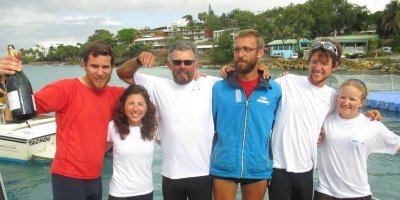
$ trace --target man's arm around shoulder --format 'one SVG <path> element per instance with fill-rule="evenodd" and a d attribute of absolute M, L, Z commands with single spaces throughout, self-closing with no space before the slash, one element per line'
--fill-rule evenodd
<path fill-rule="evenodd" d="M 151 67 L 153 65 L 155 58 L 153 54 L 148 52 L 142 52 L 139 56 L 128 60 L 121 65 L 117 70 L 117 74 L 119 78 L 128 84 L 135 84 L 134 76 L 133 76 L 136 72 L 141 66 L 147 67 Z"/>

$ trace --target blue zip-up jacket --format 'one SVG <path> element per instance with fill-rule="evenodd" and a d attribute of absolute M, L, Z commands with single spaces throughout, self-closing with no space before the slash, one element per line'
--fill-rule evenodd
<path fill-rule="evenodd" d="M 214 84 L 212 93 L 213 97 L 213 114 L 216 131 L 214 136 L 210 173 L 215 176 L 234 178 L 253 179 L 270 179 L 271 177 L 273 164 L 269 154 L 270 148 L 270 136 L 275 114 L 281 95 L 281 91 L 280 87 L 275 81 L 264 79 L 260 76 L 259 83 L 247 100 L 246 95 L 238 81 L 236 72 L 224 80 L 219 81 Z"/>

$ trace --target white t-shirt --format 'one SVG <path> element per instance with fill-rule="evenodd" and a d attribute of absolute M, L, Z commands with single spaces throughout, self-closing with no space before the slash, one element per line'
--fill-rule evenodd
<path fill-rule="evenodd" d="M 324 123 L 325 137 L 320 146 L 320 155 L 318 159 L 319 182 L 317 185 L 316 190 L 322 193 L 338 198 L 353 198 L 371 195 L 370 187 L 368 183 L 367 166 L 367 158 L 372 153 L 382 153 L 395 154 L 400 147 L 400 137 L 389 130 L 379 121 L 372 121 L 367 117 L 362 114 L 353 119 L 342 119 L 336 111 L 327 117 Z"/>
<path fill-rule="evenodd" d="M 147 89 L 152 100 L 156 106 L 159 119 L 159 126 L 162 155 L 162 175 L 169 178 L 174 179 L 203 176 L 209 175 L 210 163 L 210 158 L 214 128 L 212 113 L 212 87 L 214 83 L 220 79 L 212 76 L 202 77 L 199 80 L 183 85 L 176 84 L 173 80 L 139 73 L 135 73 L 134 78 L 136 83 L 143 86 Z"/>
<path fill-rule="evenodd" d="M 121 139 L 114 126 L 114 122 L 110 121 L 108 128 L 108 141 L 113 143 L 113 174 L 110 183 L 109 194 L 116 197 L 128 197 L 142 195 L 150 193 L 153 191 L 152 166 L 154 147 L 154 140 L 143 140 L 140 131 L 140 127 L 136 126 L 129 126 L 130 132 L 124 140 Z"/>
<path fill-rule="evenodd" d="M 328 113 L 334 109 L 335 105 L 335 90 L 327 86 L 319 87 L 312 85 L 307 77 L 290 74 L 276 80 L 282 89 L 282 97 L 276 115 L 272 136 L 272 147 L 274 168 L 285 169 L 289 172 L 302 173 L 311 170 L 314 166 L 314 162 L 317 152 L 317 142 L 323 122 Z"/>

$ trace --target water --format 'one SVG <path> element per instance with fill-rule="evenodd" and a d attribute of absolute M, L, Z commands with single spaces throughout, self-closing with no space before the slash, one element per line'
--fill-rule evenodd
<path fill-rule="evenodd" d="M 2 174 L 9 200 L 48 200 L 52 199 L 51 180 L 49 172 L 51 163 L 50 161 L 33 161 L 23 164 L 0 161 L 0 170 Z M 400 199 L 400 153 L 394 156 L 381 154 L 371 155 L 368 161 L 368 168 L 369 180 L 373 194 L 373 196 L 381 200 Z M 81 67 L 75 66 L 43 66 L 35 67 L 25 66 L 24 70 L 32 84 L 34 91 L 38 90 L 47 84 L 65 78 L 72 78 L 79 77 L 84 75 L 84 71 Z M 161 158 L 160 147 L 156 146 L 153 163 L 154 191 L 154 199 L 162 199 L 161 186 Z M 383 122 L 386 126 L 397 134 L 400 134 L 400 112 L 382 112 L 384 118 Z M 103 180 L 103 196 L 106 200 L 108 193 L 108 186 L 112 171 L 112 157 L 106 154 L 104 164 L 102 180 Z M 153 74 L 165 77 L 171 77 L 168 68 L 164 67 L 159 67 L 155 69 L 140 69 L 141 72 Z M 126 84 L 119 80 L 114 72 L 110 82 L 111 85 L 126 86 Z M 213 75 L 217 75 L 219 71 L 208 69 L 202 69 L 201 71 L 207 74 Z M 274 77 L 283 71 L 272 71 L 272 77 Z M 306 74 L 306 71 L 295 71 L 296 74 Z M 240 199 L 240 193 L 237 198 Z M 347 72 L 339 72 L 342 74 Z"/>

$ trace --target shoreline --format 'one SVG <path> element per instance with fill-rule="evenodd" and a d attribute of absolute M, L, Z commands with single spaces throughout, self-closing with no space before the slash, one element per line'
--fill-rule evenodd
<path fill-rule="evenodd" d="M 369 60 L 371 59 L 342 59 L 341 63 L 337 69 L 337 71 L 366 71 L 371 72 L 375 71 L 392 73 L 396 74 L 400 74 L 400 63 L 398 60 L 390 61 L 383 59 Z M 303 59 L 295 59 L 291 60 L 275 58 L 263 58 L 260 62 L 267 66 L 271 69 L 292 70 L 308 70 L 308 64 L 307 60 Z M 32 62 L 24 65 L 37 66 L 72 66 L 81 65 L 81 63 L 71 62 L 72 63 L 58 62 Z M 203 60 L 199 59 L 199 68 L 206 69 L 214 69 L 218 70 L 223 65 L 215 65 L 210 63 L 209 60 Z M 165 66 L 164 62 L 160 62 L 158 58 L 158 62 L 156 62 L 156 66 Z"/>

